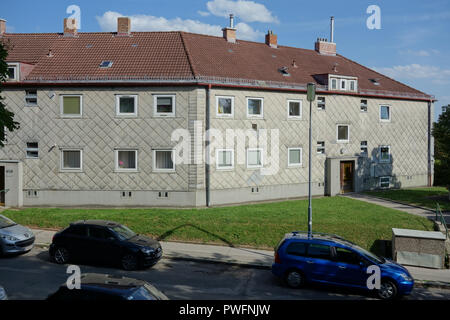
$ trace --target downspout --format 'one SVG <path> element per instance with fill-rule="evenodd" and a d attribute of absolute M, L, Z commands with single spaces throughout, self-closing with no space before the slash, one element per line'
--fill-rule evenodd
<path fill-rule="evenodd" d="M 206 206 L 210 208 L 210 137 L 209 133 L 210 125 L 210 97 L 212 84 L 208 84 L 207 89 L 206 99 L 205 122 L 205 151 L 206 155 L 205 160 L 205 182 L 206 202 Z"/>
<path fill-rule="evenodd" d="M 427 136 L 428 142 L 428 187 L 432 187 L 432 160 L 431 151 L 432 133 L 431 135 L 432 127 L 432 118 L 431 120 L 432 112 L 432 101 L 431 99 L 428 103 L 428 138 Z"/>

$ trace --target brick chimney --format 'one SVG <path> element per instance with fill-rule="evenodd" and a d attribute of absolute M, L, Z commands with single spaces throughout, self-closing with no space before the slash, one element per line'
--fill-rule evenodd
<path fill-rule="evenodd" d="M 234 27 L 234 15 L 232 14 L 230 14 L 230 27 L 226 28 L 228 27 L 222 29 L 223 33 L 223 37 L 229 42 L 234 43 L 236 42 L 236 30 Z"/>
<path fill-rule="evenodd" d="M 331 41 L 329 43 L 327 39 L 322 38 L 318 38 L 315 44 L 315 51 L 316 51 L 321 54 L 326 55 L 336 55 L 336 44 L 334 41 L 334 18 L 333 15 L 330 19 L 330 37 Z"/>
<path fill-rule="evenodd" d="M 0 19 L 0 36 L 1 36 L 6 33 L 6 20 L 2 19 Z"/>
<path fill-rule="evenodd" d="M 76 19 L 72 18 L 65 18 L 64 21 L 64 36 L 76 36 L 77 34 L 77 30 Z"/>
<path fill-rule="evenodd" d="M 269 30 L 265 37 L 265 43 L 271 47 L 273 48 L 277 48 L 277 35 L 272 33 L 274 32 L 271 30 Z"/>
<path fill-rule="evenodd" d="M 118 17 L 117 23 L 118 23 L 117 35 L 122 36 L 129 36 L 131 33 L 131 19 L 128 17 Z"/>

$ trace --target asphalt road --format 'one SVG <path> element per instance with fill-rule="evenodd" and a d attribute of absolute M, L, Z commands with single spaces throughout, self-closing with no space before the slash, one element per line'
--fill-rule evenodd
<path fill-rule="evenodd" d="M 129 272 L 106 266 L 96 266 L 80 265 L 81 272 L 90 272 L 118 274 L 148 281 L 154 285 L 171 299 L 293 299 L 319 299 L 323 300 L 336 299 L 372 299 L 373 297 L 358 292 L 326 287 L 309 287 L 297 290 L 287 288 L 267 270 L 246 268 L 222 264 L 203 263 L 178 260 L 163 259 L 151 269 Z M 67 266 L 57 265 L 49 261 L 47 251 L 41 248 L 34 248 L 31 252 L 20 256 L 0 258 L 0 283 L 6 290 L 10 299 L 45 299 L 49 294 L 54 292 L 69 277 L 66 273 Z M 427 288 L 416 288 L 411 296 L 405 299 L 441 299 L 450 300 L 450 290 Z"/>

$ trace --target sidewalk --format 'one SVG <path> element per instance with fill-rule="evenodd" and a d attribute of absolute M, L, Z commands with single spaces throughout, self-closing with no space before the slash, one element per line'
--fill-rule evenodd
<path fill-rule="evenodd" d="M 160 242 L 162 246 L 165 258 L 174 259 L 179 259 L 215 263 L 222 263 L 238 265 L 244 267 L 248 267 L 266 269 L 270 269 L 273 262 L 274 252 L 270 251 L 242 248 L 237 248 L 213 245 L 194 244 L 174 242 Z M 406 266 L 415 280 L 417 286 L 424 286 L 450 288 L 450 269 L 444 269 L 440 270 Z M 50 244 L 55 231 L 33 229 L 36 239 L 36 246 L 47 246 Z"/>

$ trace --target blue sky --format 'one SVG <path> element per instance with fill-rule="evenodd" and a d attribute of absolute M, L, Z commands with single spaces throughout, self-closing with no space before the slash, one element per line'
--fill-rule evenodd
<path fill-rule="evenodd" d="M 279 44 L 312 49 L 317 37 L 329 37 L 329 17 L 335 16 L 335 38 L 338 53 L 427 93 L 434 94 L 439 101 L 435 105 L 436 117 L 444 105 L 450 104 L 450 0 L 422 1 L 406 1 L 402 0 L 378 1 L 351 0 L 341 1 L 256 0 L 252 1 L 220 0 L 167 0 L 163 1 L 147 0 L 108 1 L 100 0 L 93 1 L 75 0 L 27 1 L 29 0 L 11 1 L 3 0 L 0 5 L 0 18 L 6 19 L 8 32 L 62 32 L 63 18 L 71 16 L 65 11 L 69 5 L 77 5 L 81 10 L 81 32 L 110 31 L 115 29 L 117 15 L 132 16 L 132 30 L 184 30 L 193 32 L 215 34 L 220 33 L 220 28 L 228 24 L 227 14 L 231 11 L 235 13 L 238 32 L 238 38 L 264 42 L 264 33 L 269 29 L 277 33 Z M 365 12 L 369 5 L 378 5 L 381 11 L 381 29 L 368 30 L 366 20 L 371 15 Z"/>

